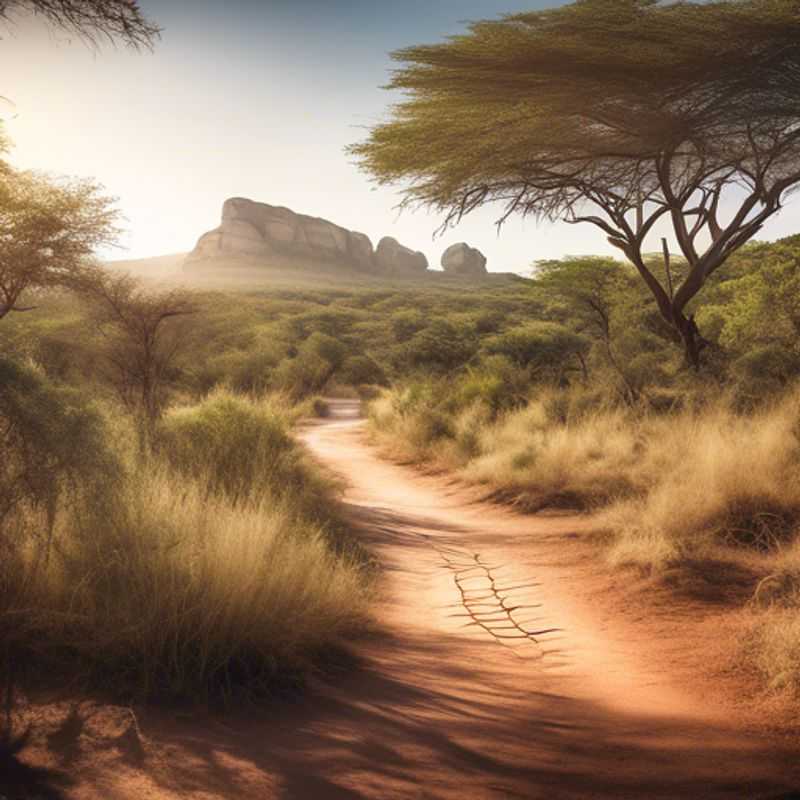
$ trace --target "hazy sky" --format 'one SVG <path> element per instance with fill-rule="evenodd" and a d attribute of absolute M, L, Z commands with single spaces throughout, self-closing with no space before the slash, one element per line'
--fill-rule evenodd
<path fill-rule="evenodd" d="M 465 220 L 458 229 L 432 241 L 439 219 L 421 212 L 396 214 L 399 196 L 388 189 L 376 189 L 343 151 L 345 146 L 364 137 L 364 128 L 382 119 L 393 96 L 379 87 L 387 81 L 390 50 L 414 43 L 433 42 L 463 29 L 463 21 L 558 4 L 552 0 L 260 0 L 143 0 L 142 7 L 165 31 L 153 54 L 106 47 L 97 53 L 30 20 L 20 20 L 0 41 L 0 94 L 14 98 L 19 116 L 6 125 L 15 143 L 12 161 L 22 167 L 97 178 L 114 195 L 127 219 L 122 259 L 190 250 L 200 234 L 218 224 L 222 202 L 229 196 L 243 196 L 319 216 L 370 235 L 374 243 L 385 234 L 424 252 L 435 267 L 445 246 L 462 239 L 484 251 L 492 270 L 525 272 L 534 259 L 586 253 L 615 252 L 593 227 L 509 222 L 498 236 L 493 224 L 497 211 L 488 209 Z M 761 233 L 764 239 L 797 231 L 795 203 Z"/>

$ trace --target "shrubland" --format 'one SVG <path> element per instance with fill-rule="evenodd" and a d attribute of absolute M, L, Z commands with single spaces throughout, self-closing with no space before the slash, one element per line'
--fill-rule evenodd
<path fill-rule="evenodd" d="M 74 390 L 55 386 L 37 367 L 1 360 L 0 415 L 3 425 L 0 629 L 6 677 L 25 684 L 51 676 L 125 697 L 220 701 L 258 697 L 299 683 L 306 674 L 336 656 L 368 624 L 371 577 L 366 557 L 349 541 L 336 507 L 335 487 L 308 459 L 290 434 L 294 410 L 283 397 L 252 398 L 221 389 L 193 403 L 174 404 L 159 422 L 150 450 L 141 452 L 131 419 L 114 413 L 112 405 L 83 398 Z"/>
<path fill-rule="evenodd" d="M 795 283 L 800 272 L 800 239 L 794 237 L 772 244 L 754 244 L 744 249 L 716 275 L 704 302 L 692 310 L 710 338 L 701 371 L 688 368 L 670 330 L 664 326 L 629 271 L 619 263 L 597 258 L 541 263 L 532 281 L 531 298 L 540 305 L 532 320 L 505 326 L 481 339 L 475 355 L 466 365 L 443 376 L 432 372 L 404 377 L 369 406 L 372 435 L 385 451 L 403 460 L 456 472 L 463 480 L 486 487 L 487 495 L 530 511 L 563 508 L 594 512 L 609 567 L 642 570 L 657 577 L 693 571 L 722 582 L 732 560 L 746 563 L 751 576 L 755 624 L 747 645 L 748 663 L 756 665 L 774 687 L 800 687 L 797 548 L 800 537 L 800 396 Z"/>
<path fill-rule="evenodd" d="M 455 472 L 493 497 L 531 511 L 566 507 L 595 513 L 609 568 L 643 570 L 657 577 L 686 569 L 723 571 L 729 559 L 745 559 L 752 574 L 754 632 L 747 658 L 777 687 L 798 685 L 796 612 L 795 553 L 800 516 L 797 330 L 795 287 L 800 268 L 800 238 L 775 243 L 750 245 L 726 262 L 691 309 L 708 341 L 700 371 L 687 366 L 681 346 L 630 268 L 610 258 L 580 257 L 537 263 L 531 280 L 503 277 L 474 283 L 430 280 L 319 285 L 298 275 L 293 285 L 255 275 L 249 285 L 193 289 L 189 316 L 168 320 L 169 363 L 160 373 L 159 413 L 143 450 L 135 433 L 137 415 L 121 401 L 106 324 L 83 296 L 54 290 L 37 298 L 40 309 L 3 324 L 0 334 L 7 363 L 21 381 L 35 382 L 47 402 L 70 408 L 68 429 L 96 444 L 47 452 L 41 464 L 58 463 L 58 497 L 36 495 L 34 478 L 3 522 L 4 541 L 38 578 L 4 584 L 8 597 L 38 592 L 26 647 L 72 658 L 83 674 L 109 680 L 92 658 L 105 632 L 136 632 L 141 651 L 122 638 L 101 647 L 128 653 L 125 682 L 138 691 L 183 694 L 230 692 L 244 673 L 259 687 L 278 675 L 297 674 L 327 647 L 334 651 L 366 617 L 368 600 L 363 562 L 341 532 L 329 479 L 310 466 L 290 435 L 297 416 L 328 413 L 321 396 L 349 387 L 369 399 L 370 430 L 383 449 L 404 460 Z M 255 529 L 274 563 L 314 563 L 333 577 L 327 585 L 313 567 L 269 576 L 265 564 L 248 556 L 242 577 L 287 597 L 310 586 L 326 609 L 286 627 L 265 612 L 267 599 L 239 598 L 263 624 L 244 626 L 248 611 L 221 591 L 207 601 L 225 609 L 225 646 L 195 617 L 182 615 L 200 581 L 219 586 L 233 579 L 231 563 L 256 546 L 248 531 Z M 169 611 L 178 626 L 169 632 L 151 622 L 126 625 L 135 604 L 123 604 L 114 612 L 89 591 L 152 599 Z M 106 548 L 134 559 L 124 570 L 139 589 L 86 582 L 98 559 L 114 559 Z M 67 432 L 39 432 L 35 425 L 60 425 L 58 413 L 17 415 L 41 445 L 68 441 Z M 142 574 L 143 554 L 158 554 L 159 587 L 175 587 L 179 596 L 161 596 Z M 203 653 L 204 672 L 184 674 L 179 653 Z M 79 610 L 84 628 L 67 626 L 62 609 Z M 195 639 L 177 621 L 196 620 Z M 160 536 L 170 544 L 162 549 L 143 545 Z M 226 528 L 243 532 L 228 540 L 219 537 Z M 87 608 L 107 615 L 93 623 Z"/>

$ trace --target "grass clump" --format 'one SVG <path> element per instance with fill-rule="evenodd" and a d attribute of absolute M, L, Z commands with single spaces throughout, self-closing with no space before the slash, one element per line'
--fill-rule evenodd
<path fill-rule="evenodd" d="M 724 405 L 654 419 L 644 426 L 644 445 L 638 467 L 636 495 L 613 504 L 602 520 L 613 534 L 610 556 L 612 563 L 631 563 L 654 568 L 720 545 L 767 553 L 794 539 L 800 516 L 800 442 L 797 435 L 798 396 L 794 396 L 750 416 L 737 414 Z"/>
<path fill-rule="evenodd" d="M 361 553 L 343 543 L 331 486 L 309 463 L 288 432 L 291 415 L 272 400 L 252 400 L 221 391 L 193 406 L 171 410 L 162 424 L 154 454 L 140 460 L 121 452 L 122 473 L 89 502 L 60 504 L 49 540 L 41 535 L 41 512 L 33 505 L 17 508 L 2 532 L 3 562 L 0 568 L 0 635 L 5 653 L 17 666 L 17 674 L 32 679 L 50 674 L 73 677 L 89 687 L 102 687 L 127 697 L 227 701 L 234 697 L 259 697 L 281 686 L 298 684 L 306 673 L 339 651 L 369 620 L 370 578 Z"/>
<path fill-rule="evenodd" d="M 795 542 L 792 546 L 785 548 L 775 560 L 770 573 L 760 580 L 753 595 L 748 630 L 743 643 L 743 654 L 747 662 L 753 665 L 773 691 L 800 696 L 800 542 Z"/>
<path fill-rule="evenodd" d="M 47 592 L 38 598 L 32 624 L 41 631 L 41 639 L 65 649 L 94 682 L 144 695 L 186 699 L 229 697 L 240 692 L 253 696 L 302 676 L 325 651 L 341 647 L 363 621 L 368 610 L 363 585 L 365 576 L 355 559 L 335 554 L 322 527 L 302 518 L 290 495 L 278 504 L 258 493 L 234 505 L 222 495 L 207 496 L 206 486 L 161 469 L 136 476 L 126 487 L 121 501 L 111 519 L 71 519 L 63 530 L 64 556 L 58 574 L 39 587 Z M 62 615 L 69 607 L 71 620 Z"/>
<path fill-rule="evenodd" d="M 490 486 L 498 496 L 510 498 L 531 511 L 548 507 L 591 508 L 631 490 L 631 468 L 637 457 L 637 439 L 632 434 L 625 413 L 618 410 L 600 410 L 591 416 L 564 420 L 554 417 L 547 394 L 532 401 L 524 408 L 508 413 L 486 428 L 480 435 L 479 455 L 465 465 L 461 472 L 467 480 Z"/>
<path fill-rule="evenodd" d="M 800 601 L 794 608 L 776 608 L 756 618 L 753 623 L 744 647 L 744 653 L 749 662 L 753 664 L 771 690 L 800 696 Z"/>
<path fill-rule="evenodd" d="M 160 453 L 170 466 L 185 476 L 192 476 L 207 483 L 210 492 L 221 492 L 234 501 L 265 495 L 274 498 L 291 497 L 296 506 L 312 516 L 317 516 L 320 509 L 330 505 L 332 487 L 309 460 L 290 435 L 290 425 L 295 417 L 294 409 L 279 397 L 250 398 L 219 388 L 199 403 L 174 408 L 167 414 L 160 427 L 158 444 Z"/>

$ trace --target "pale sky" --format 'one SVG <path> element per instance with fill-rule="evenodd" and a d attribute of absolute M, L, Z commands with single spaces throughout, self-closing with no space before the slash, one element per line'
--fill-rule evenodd
<path fill-rule="evenodd" d="M 0 94 L 13 98 L 19 115 L 6 126 L 15 144 L 11 159 L 17 167 L 96 178 L 118 201 L 126 220 L 125 248 L 112 257 L 137 258 L 191 250 L 200 234 L 218 225 L 222 203 L 229 196 L 241 196 L 311 214 L 368 234 L 375 244 L 385 234 L 427 254 L 431 267 L 438 267 L 441 253 L 452 242 L 465 241 L 486 253 L 489 270 L 527 272 L 533 260 L 589 253 L 617 253 L 594 227 L 512 221 L 498 235 L 493 223 L 499 211 L 487 208 L 433 241 L 439 218 L 421 212 L 396 214 L 399 195 L 390 189 L 376 189 L 344 152 L 345 146 L 364 137 L 364 128 L 383 119 L 394 96 L 378 87 L 387 82 L 390 50 L 411 44 L 436 41 L 463 29 L 463 21 L 559 4 L 550 0 L 264 0 L 191 0 L 143 0 L 142 7 L 165 31 L 153 54 L 106 47 L 99 52 L 26 18 L 4 32 L 0 48 Z M 762 231 L 761 239 L 772 239 L 798 231 L 796 200 Z"/>

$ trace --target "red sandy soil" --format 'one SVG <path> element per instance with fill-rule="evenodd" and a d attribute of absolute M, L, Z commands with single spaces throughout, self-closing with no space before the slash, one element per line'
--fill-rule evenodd
<path fill-rule="evenodd" d="M 319 679 L 302 698 L 259 710 L 225 715 L 145 709 L 129 710 L 93 704 L 52 704 L 31 709 L 37 731 L 15 767 L 26 797 L 113 800 L 247 798 L 422 800 L 553 798 L 791 798 L 800 787 L 800 742 L 784 724 L 780 736 L 755 700 L 746 677 L 729 670 L 733 633 L 726 598 L 669 592 L 606 570 L 585 538 L 589 520 L 570 516 L 526 516 L 476 500 L 474 494 L 448 479 L 424 476 L 380 459 L 368 445 L 355 401 L 333 401 L 331 418 L 306 429 L 303 436 L 315 456 L 349 482 L 345 499 L 358 533 L 383 568 L 376 621 L 385 633 L 358 644 L 359 666 L 327 682 Z"/>

